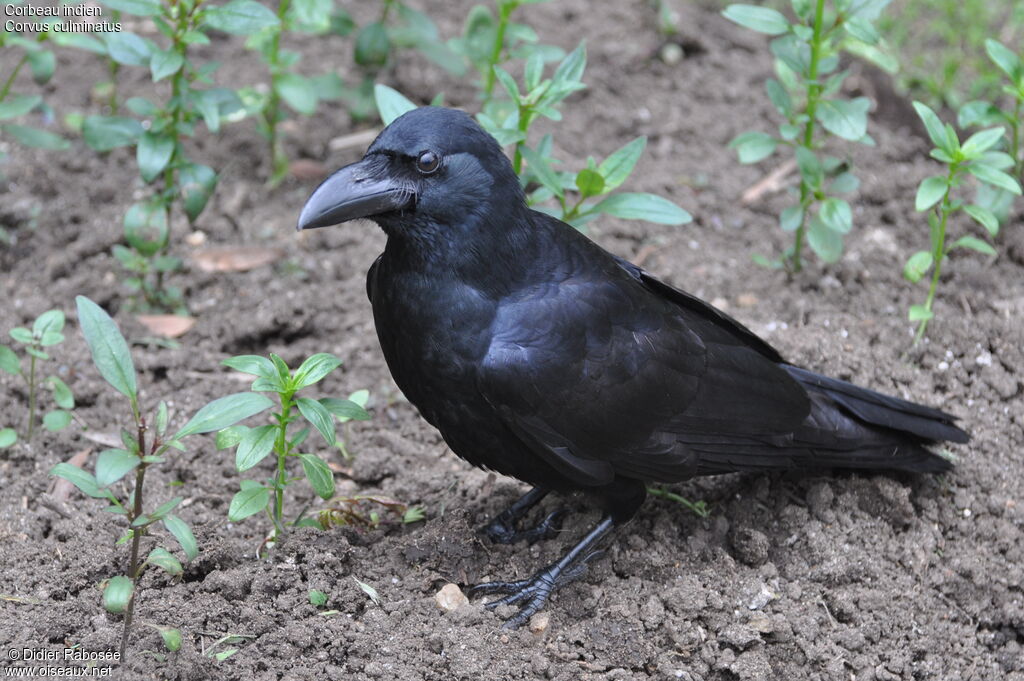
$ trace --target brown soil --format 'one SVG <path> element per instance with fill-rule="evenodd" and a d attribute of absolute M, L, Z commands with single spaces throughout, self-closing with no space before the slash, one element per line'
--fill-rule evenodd
<path fill-rule="evenodd" d="M 742 168 L 725 145 L 738 132 L 776 122 L 761 85 L 771 69 L 764 41 L 704 9 L 681 3 L 684 59 L 673 67 L 661 62 L 654 10 L 646 0 L 609 3 L 560 0 L 521 10 L 545 41 L 567 48 L 587 38 L 589 88 L 568 102 L 563 123 L 551 124 L 559 156 L 574 164 L 609 153 L 638 134 L 649 136 L 648 150 L 627 189 L 667 195 L 694 213 L 695 223 L 681 228 L 602 219 L 590 231 L 603 246 L 731 312 L 798 364 L 952 411 L 973 434 L 954 473 L 943 477 L 738 475 L 691 481 L 673 490 L 711 505 L 707 520 L 663 500 L 651 499 L 586 576 L 552 599 L 546 631 L 502 632 L 500 618 L 475 602 L 445 614 L 432 598 L 442 585 L 527 575 L 556 557 L 597 518 L 580 500 L 547 499 L 543 511 L 567 502 L 574 511 L 563 537 L 530 546 L 492 546 L 473 531 L 525 489 L 521 484 L 471 468 L 453 455 L 396 391 L 378 349 L 362 277 L 385 240 L 370 222 L 296 235 L 291 228 L 313 183 L 294 180 L 267 192 L 262 148 L 250 121 L 195 143 L 193 155 L 225 171 L 217 196 L 198 224 L 211 245 L 273 245 L 287 250 L 282 262 L 245 273 L 211 274 L 194 269 L 175 276 L 199 321 L 177 349 L 133 346 L 146 408 L 168 399 L 176 426 L 212 398 L 245 388 L 218 363 L 231 354 L 277 352 L 293 366 L 312 352 L 333 352 L 346 364 L 321 385 L 325 396 L 371 388 L 373 420 L 350 429 L 354 464 L 337 482 L 345 494 L 380 494 L 426 507 L 426 522 L 375 529 L 297 530 L 260 560 L 253 556 L 267 527 L 258 516 L 235 525 L 226 522 L 227 503 L 239 484 L 232 457 L 203 435 L 150 474 L 147 487 L 154 502 L 184 494 L 181 514 L 195 529 L 202 551 L 178 582 L 151 570 L 144 579 L 136 619 L 182 630 L 181 652 L 157 657 L 162 645 L 155 629 L 139 625 L 121 679 L 689 679 L 1024 680 L 1024 448 L 1021 369 L 1024 298 L 1020 210 L 995 258 L 955 255 L 945 267 L 937 313 L 925 343 L 905 357 L 912 331 L 904 312 L 925 293 L 900 278 L 904 258 L 927 243 L 927 225 L 912 209 L 916 184 L 935 169 L 923 141 L 884 118 L 871 123 L 879 147 L 850 150 L 862 182 L 844 258 L 830 269 L 814 264 L 794 280 L 750 263 L 751 252 L 777 253 L 786 243 L 776 223 L 782 193 L 745 207 L 737 197 L 777 165 L 777 160 Z M 127 569 L 120 521 L 74 491 L 66 503 L 52 498 L 49 468 L 92 444 L 75 425 L 0 452 L 0 647 L 115 649 L 123 622 L 100 606 L 101 581 Z M 132 155 L 122 150 L 101 158 L 76 140 L 73 152 L 44 153 L 12 147 L 4 165 L 0 215 L 14 242 L 0 247 L 2 333 L 55 306 L 73 316 L 73 296 L 84 293 L 111 311 L 129 338 L 148 335 L 122 308 L 124 295 L 109 248 L 121 239 L 121 215 L 140 192 Z M 123 399 L 100 381 L 72 316 L 55 364 L 78 398 L 77 418 L 94 432 L 115 432 L 126 423 Z M 327 107 L 292 127 L 289 153 L 336 167 L 357 158 L 362 149 L 332 152 L 328 141 L 355 129 L 342 107 Z M 100 64 L 63 52 L 47 100 L 59 111 L 96 111 L 87 88 L 103 76 Z M 412 56 L 404 55 L 389 82 L 424 102 L 442 89 L 453 104 L 473 107 L 472 90 Z M 224 39 L 206 49 L 223 62 L 222 82 L 253 82 L 265 76 L 237 39 Z M 309 69 L 349 69 L 349 43 L 325 39 L 303 61 Z M 7 424 L 25 418 L 21 383 L 0 374 L 0 413 Z M 221 662 L 202 653 L 227 632 L 243 636 L 238 653 Z M 470 4 L 447 5 L 439 19 L 444 35 L 452 36 Z M 145 74 L 123 69 L 123 93 L 144 90 Z M 329 593 L 328 615 L 308 603 L 309 588 Z M 292 508 L 314 500 L 306 484 L 297 484 Z M 189 259 L 181 223 L 174 234 L 177 253 Z M 369 600 L 355 579 L 375 587 L 382 604 Z M 11 68 L 9 55 L 0 55 L 0 73 Z"/>

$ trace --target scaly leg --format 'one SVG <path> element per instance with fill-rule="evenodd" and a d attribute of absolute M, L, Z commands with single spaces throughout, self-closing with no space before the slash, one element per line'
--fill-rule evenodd
<path fill-rule="evenodd" d="M 518 613 L 506 621 L 504 628 L 515 629 L 527 622 L 532 615 L 541 609 L 554 591 L 579 578 L 585 573 L 588 563 L 604 554 L 601 550 L 592 550 L 616 525 L 611 515 L 606 515 L 585 537 L 568 551 L 561 559 L 537 572 L 530 579 L 511 582 L 492 582 L 476 585 L 469 590 L 470 596 L 500 593 L 509 595 L 495 601 L 487 603 L 485 607 L 491 609 L 504 604 L 523 604 Z"/>
<path fill-rule="evenodd" d="M 550 492 L 546 490 L 535 486 L 480 530 L 484 534 L 495 543 L 508 544 L 524 540 L 531 544 L 536 541 L 554 536 L 560 528 L 560 521 L 566 513 L 564 509 L 558 509 L 550 513 L 536 526 L 525 530 L 517 530 L 517 523 Z"/>

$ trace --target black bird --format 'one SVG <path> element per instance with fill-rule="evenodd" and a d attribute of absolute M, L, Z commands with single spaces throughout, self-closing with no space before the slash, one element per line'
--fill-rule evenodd
<path fill-rule="evenodd" d="M 495 542 L 549 537 L 560 519 L 556 511 L 532 529 L 518 530 L 518 521 L 550 491 L 585 491 L 601 502 L 604 518 L 562 558 L 525 581 L 479 584 L 474 593 L 507 593 L 498 603 L 522 604 L 505 626 L 518 627 L 543 606 L 550 593 L 582 573 L 603 536 L 632 517 L 645 499 L 647 481 L 669 483 L 734 471 L 835 468 L 943 472 L 953 464 L 925 447 L 940 441 L 967 442 L 968 436 L 949 414 L 820 375 L 788 363 L 773 348 L 731 317 L 603 249 L 566 223 L 527 207 L 519 180 L 497 142 L 463 112 L 426 106 L 406 113 L 383 130 L 360 161 L 336 171 L 317 188 L 301 211 L 299 230 L 368 217 L 386 231 L 386 248 L 369 269 L 367 285 L 380 344 L 396 383 L 455 453 L 469 462 L 525 481 L 535 487 L 483 529 Z"/>

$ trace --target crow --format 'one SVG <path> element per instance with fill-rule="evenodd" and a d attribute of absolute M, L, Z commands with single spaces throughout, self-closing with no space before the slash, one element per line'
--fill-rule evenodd
<path fill-rule="evenodd" d="M 486 606 L 520 605 L 504 626 L 517 628 L 540 609 L 555 590 L 580 576 L 601 551 L 595 548 L 608 533 L 633 517 L 645 499 L 647 482 L 673 483 L 705 475 L 791 469 L 866 469 L 937 473 L 951 469 L 952 463 L 926 447 L 939 441 L 965 442 L 969 439 L 950 414 L 823 376 L 785 361 L 776 350 L 730 316 L 602 248 L 569 225 L 528 207 L 521 183 L 498 143 L 464 112 L 440 107 L 422 107 L 403 114 L 382 131 L 360 161 L 337 170 L 315 190 L 301 211 L 298 229 L 317 228 L 366 217 L 386 232 L 386 248 L 368 270 L 367 287 L 381 349 L 398 387 L 457 455 L 471 464 L 527 481 L 533 488 L 482 529 L 491 540 L 506 543 L 550 537 L 557 530 L 563 511 L 554 511 L 533 528 L 519 529 L 520 521 L 548 492 L 584 491 L 599 502 L 603 519 L 560 559 L 523 581 L 482 583 L 471 594 L 505 594 Z"/>

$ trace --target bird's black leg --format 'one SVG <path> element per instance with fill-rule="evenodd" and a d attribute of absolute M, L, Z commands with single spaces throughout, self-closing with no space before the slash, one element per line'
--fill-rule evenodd
<path fill-rule="evenodd" d="M 486 604 L 485 608 L 491 609 L 504 604 L 523 604 L 518 613 L 506 621 L 503 628 L 514 629 L 519 627 L 544 606 L 548 598 L 554 591 L 579 578 L 585 573 L 588 563 L 604 554 L 601 550 L 592 550 L 614 527 L 615 523 L 611 515 L 607 515 L 585 537 L 568 551 L 561 559 L 537 572 L 530 579 L 511 582 L 490 582 L 474 586 L 469 591 L 470 596 L 499 593 L 508 595 L 502 598 Z"/>
<path fill-rule="evenodd" d="M 495 543 L 508 544 L 524 540 L 530 543 L 553 536 L 559 529 L 561 519 L 565 514 L 565 509 L 558 509 L 550 513 L 536 526 L 525 530 L 517 530 L 518 521 L 524 516 L 548 494 L 548 490 L 538 487 L 534 487 L 516 501 L 480 530 L 484 534 Z"/>

